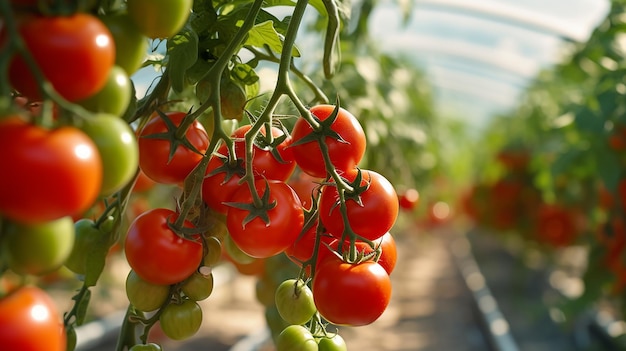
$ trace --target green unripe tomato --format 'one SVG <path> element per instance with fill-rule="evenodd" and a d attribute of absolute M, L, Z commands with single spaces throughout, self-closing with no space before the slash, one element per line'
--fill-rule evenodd
<path fill-rule="evenodd" d="M 308 329 L 300 325 L 290 325 L 281 332 L 276 339 L 276 351 L 318 351 L 318 345 L 314 337 Z"/>
<path fill-rule="evenodd" d="M 74 273 L 84 275 L 86 272 L 87 266 L 87 262 L 90 252 L 94 245 L 97 245 L 102 235 L 99 229 L 95 227 L 95 221 L 84 218 L 79 220 L 74 224 L 75 234 L 73 247 L 69 256 L 65 261 L 65 266 Z"/>
<path fill-rule="evenodd" d="M 339 334 L 335 334 L 327 337 L 323 337 L 318 340 L 318 345 L 319 351 L 348 351 L 348 349 L 345 341 Z"/>
<path fill-rule="evenodd" d="M 148 343 L 146 344 L 138 344 L 133 346 L 128 350 L 131 351 L 162 351 L 162 349 L 160 345 L 153 343 Z"/>
<path fill-rule="evenodd" d="M 186 22 L 190 14 L 193 3 L 193 0 L 127 0 L 127 7 L 128 13 L 143 34 L 153 39 L 168 38 L 178 33 L 182 28 Z"/>
<path fill-rule="evenodd" d="M 125 286 L 126 290 L 126 293 L 130 303 L 139 311 L 148 312 L 156 310 L 161 307 L 170 296 L 170 287 L 167 285 L 157 285 L 149 283 L 142 279 L 132 270 L 128 274 Z"/>
<path fill-rule="evenodd" d="M 16 273 L 21 274 L 40 275 L 51 272 L 61 267 L 71 252 L 74 242 L 74 223 L 70 216 L 51 221 L 35 224 L 25 224 L 4 220 L 2 240 L 0 244 L 0 260 Z"/>
<path fill-rule="evenodd" d="M 107 15 L 100 17 L 111 33 L 115 43 L 116 51 L 115 64 L 123 69 L 130 76 L 134 74 L 141 66 L 147 55 L 149 39 L 143 35 L 137 26 L 127 13 L 116 13 L 118 14 Z"/>
<path fill-rule="evenodd" d="M 77 103 L 92 112 L 108 113 L 117 116 L 122 116 L 128 107 L 131 100 L 132 92 L 132 83 L 126 71 L 119 66 L 113 66 L 109 72 L 109 76 L 103 87 L 95 94 Z"/>
<path fill-rule="evenodd" d="M 139 162 L 139 150 L 135 135 L 130 126 L 123 120 L 116 116 L 108 114 L 98 114 L 90 118 L 85 120 L 82 130 L 93 140 L 97 147 L 101 157 L 103 166 L 103 177 L 101 189 L 101 195 L 107 196 L 112 194 L 119 190 L 132 180 L 138 168 Z"/>
<path fill-rule="evenodd" d="M 289 323 L 298 325 L 303 324 L 310 320 L 317 310 L 314 302 L 312 290 L 302 280 L 292 279 L 288 279 L 281 283 L 276 290 L 275 295 L 275 302 L 279 313 L 283 319 Z"/>
<path fill-rule="evenodd" d="M 222 246 L 220 241 L 215 237 L 210 236 L 205 238 L 205 244 L 207 252 L 203 259 L 203 266 L 213 267 L 218 264 L 221 260 L 222 254 Z"/>
<path fill-rule="evenodd" d="M 209 297 L 213 290 L 214 283 L 213 274 L 205 276 L 197 272 L 188 277 L 185 281 L 181 287 L 182 292 L 190 299 L 194 301 L 200 301 L 205 299 Z"/>
<path fill-rule="evenodd" d="M 186 300 L 179 304 L 173 303 L 168 305 L 163 309 L 159 319 L 161 328 L 166 336 L 174 340 L 184 340 L 196 334 L 200 327 L 202 322 L 202 311 L 200 307 L 195 301 Z"/>

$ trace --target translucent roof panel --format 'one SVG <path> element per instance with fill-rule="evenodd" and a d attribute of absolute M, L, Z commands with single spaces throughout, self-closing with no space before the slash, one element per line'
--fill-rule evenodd
<path fill-rule="evenodd" d="M 560 60 L 564 41 L 586 41 L 590 33 L 606 14 L 610 5 L 608 0 L 419 0 L 415 2 L 409 23 L 403 26 L 398 6 L 391 2 L 382 3 L 374 13 L 370 27 L 373 36 L 378 39 L 385 50 L 392 52 L 402 52 L 412 57 L 424 70 L 434 86 L 437 94 L 437 103 L 443 112 L 458 115 L 460 110 L 468 118 L 481 122 L 496 112 L 514 106 L 519 94 L 541 69 Z"/>

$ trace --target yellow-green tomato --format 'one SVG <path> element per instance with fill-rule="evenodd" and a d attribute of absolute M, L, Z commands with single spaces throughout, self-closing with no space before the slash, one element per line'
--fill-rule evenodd
<path fill-rule="evenodd" d="M 35 224 L 26 224 L 5 220 L 3 224 L 3 231 L 0 246 L 1 253 L 0 260 L 9 268 L 19 274 L 41 275 L 55 270 L 61 267 L 71 252 L 74 242 L 74 223 L 70 216 L 51 221 Z"/>
<path fill-rule="evenodd" d="M 162 311 L 159 320 L 161 328 L 165 335 L 174 340 L 184 340 L 196 334 L 200 327 L 202 322 L 202 311 L 200 307 L 195 301 L 190 300 L 186 300 L 181 303 L 173 303 L 166 306 Z"/>
<path fill-rule="evenodd" d="M 288 279 L 281 283 L 276 290 L 275 295 L 275 302 L 279 313 L 284 320 L 291 324 L 304 324 L 310 320 L 317 310 L 314 302 L 312 290 L 305 284 L 303 280 L 295 279 Z"/>
<path fill-rule="evenodd" d="M 318 345 L 312 333 L 306 328 L 300 325 L 290 325 L 281 332 L 276 339 L 276 351 L 318 351 Z"/>
<path fill-rule="evenodd" d="M 132 269 L 127 276 L 125 287 L 126 289 L 126 293 L 130 303 L 139 311 L 148 312 L 156 310 L 161 307 L 170 296 L 170 287 L 167 285 L 157 285 L 147 282 L 139 277 Z"/>
<path fill-rule="evenodd" d="M 163 38 L 168 38 L 178 33 L 182 28 L 186 22 L 191 12 L 193 0 L 127 0 L 127 9 L 128 13 L 142 33 L 150 38 L 156 39 Z"/>
<path fill-rule="evenodd" d="M 182 292 L 190 299 L 196 301 L 200 301 L 205 299 L 209 297 L 213 291 L 214 281 L 212 273 L 205 276 L 197 272 L 188 277 L 185 281 L 181 287 Z"/>
<path fill-rule="evenodd" d="M 101 191 L 101 195 L 106 196 L 113 194 L 132 180 L 138 168 L 139 160 L 139 153 L 138 146 L 134 132 L 128 124 L 123 120 L 116 116 L 108 114 L 98 114 L 90 118 L 85 120 L 82 130 L 93 140 L 101 156 L 103 167 L 103 177 Z"/>
<path fill-rule="evenodd" d="M 109 72 L 109 75 L 105 84 L 97 93 L 77 103 L 90 111 L 111 114 L 117 116 L 122 116 L 128 107 L 131 100 L 132 92 L 132 83 L 127 73 L 119 66 L 113 66 Z"/>

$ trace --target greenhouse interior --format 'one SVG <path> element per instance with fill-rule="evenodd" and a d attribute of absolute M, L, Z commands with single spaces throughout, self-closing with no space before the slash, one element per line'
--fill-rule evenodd
<path fill-rule="evenodd" d="M 0 0 L 0 350 L 22 351 L 626 351 L 626 0 L 26 0 Z"/>

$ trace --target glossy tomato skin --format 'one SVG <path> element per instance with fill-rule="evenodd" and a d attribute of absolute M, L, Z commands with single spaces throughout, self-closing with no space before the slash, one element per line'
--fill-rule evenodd
<path fill-rule="evenodd" d="M 157 134 L 164 133 L 168 131 L 166 123 L 161 116 L 155 115 L 150 120 L 141 130 L 138 142 L 139 148 L 139 163 L 142 171 L 150 178 L 159 183 L 166 184 L 181 184 L 187 176 L 200 161 L 203 156 L 182 145 L 178 145 L 173 158 L 169 160 L 171 144 L 170 140 L 148 137 Z M 209 138 L 204 128 L 198 121 L 194 121 L 190 127 L 186 131 L 185 136 L 190 143 L 202 154 L 206 153 L 209 143 Z M 185 112 L 167 112 L 167 116 L 175 126 L 179 126 L 186 114 Z"/>
<path fill-rule="evenodd" d="M 203 200 L 209 208 L 221 214 L 226 214 L 229 207 L 223 203 L 228 202 L 234 193 L 239 187 L 239 183 L 245 172 L 244 168 L 240 165 L 233 165 L 231 168 L 228 164 L 228 153 L 226 145 L 222 145 L 218 149 L 217 153 L 210 156 L 210 157 L 202 187 L 202 194 Z"/>
<path fill-rule="evenodd" d="M 377 240 L 392 228 L 398 216 L 399 206 L 397 195 L 392 184 L 384 177 L 376 172 L 369 170 L 361 170 L 362 179 L 360 185 L 368 188 L 359 195 L 361 204 L 354 199 L 346 199 L 347 214 L 351 229 L 357 234 L 369 240 Z M 341 238 L 344 228 L 344 224 L 338 204 L 339 198 L 336 186 L 329 185 L 324 187 L 320 196 L 319 211 L 321 221 L 329 232 L 336 237 Z M 354 181 L 357 176 L 357 171 L 353 170 L 343 175 L 350 182 Z"/>
<path fill-rule="evenodd" d="M 296 164 L 292 157 L 292 153 L 288 151 L 288 146 L 290 141 L 287 139 L 275 147 L 284 162 L 279 161 L 272 153 L 270 149 L 266 147 L 262 148 L 257 145 L 253 145 L 253 158 L 252 165 L 255 176 L 264 177 L 268 179 L 287 181 L 295 169 Z M 252 128 L 249 124 L 238 128 L 233 132 L 232 136 L 235 140 L 235 151 L 238 158 L 245 160 L 245 142 L 244 138 L 246 133 Z M 276 127 L 272 127 L 272 133 L 273 137 L 280 137 L 284 135 L 283 131 Z M 265 129 L 261 129 L 261 133 L 265 135 Z"/>
<path fill-rule="evenodd" d="M 356 117 L 346 110 L 340 107 L 336 120 L 332 123 L 331 129 L 340 135 L 343 141 L 331 138 L 327 136 L 325 140 L 327 145 L 330 158 L 333 165 L 340 171 L 352 170 L 361 160 L 365 152 L 366 146 L 366 140 L 364 132 Z M 309 124 L 304 118 L 300 117 L 296 122 L 292 131 L 293 142 L 291 147 L 296 162 L 303 171 L 314 177 L 321 178 L 326 178 L 327 174 L 322 153 L 318 143 L 316 140 L 303 143 L 299 143 L 301 139 L 310 134 L 313 130 Z M 313 107 L 310 111 L 314 116 L 323 121 L 330 117 L 335 107 L 331 105 L 318 105 Z"/>
<path fill-rule="evenodd" d="M 45 77 L 53 86 L 57 92 L 69 101 L 76 101 L 86 98 L 95 93 L 103 87 L 115 60 L 115 44 L 109 30 L 97 17 L 84 13 L 79 13 L 69 16 L 44 16 L 34 15 L 22 19 L 19 25 L 19 31 L 26 45 Z M 24 59 L 20 56 L 15 56 L 11 61 L 9 68 L 9 78 L 13 87 L 22 94 L 34 100 L 40 100 L 42 95 L 34 77 Z"/>
<path fill-rule="evenodd" d="M 194 301 L 190 300 L 186 300 L 179 304 L 175 303 L 168 304 L 163 310 L 159 318 L 161 328 L 168 337 L 174 340 L 184 340 L 196 334 L 200 327 L 202 322 L 202 308 Z"/>
<path fill-rule="evenodd" d="M 145 312 L 150 312 L 159 309 L 166 301 L 170 296 L 170 289 L 169 285 L 158 285 L 147 282 L 140 277 L 132 270 L 130 270 L 125 283 L 125 290 L 129 301 L 135 309 Z"/>
<path fill-rule="evenodd" d="M 0 299 L 0 344 L 3 350 L 46 351 L 66 351 L 66 334 L 56 306 L 51 298 L 42 290 L 33 286 L 25 286 Z"/>
<path fill-rule="evenodd" d="M 276 351 L 317 351 L 318 347 L 314 337 L 308 329 L 300 325 L 290 325 L 281 331 L 276 340 Z"/>
<path fill-rule="evenodd" d="M 129 76 L 135 73 L 141 66 L 147 55 L 148 49 L 148 38 L 144 36 L 136 25 L 127 13 L 117 13 L 106 15 L 100 18 L 110 31 L 115 42 L 116 50 L 115 64 L 122 68 Z"/>
<path fill-rule="evenodd" d="M 102 88 L 92 95 L 85 99 L 78 101 L 79 104 L 92 112 L 106 113 L 117 116 L 122 116 L 129 106 L 133 92 L 131 80 L 124 70 L 118 66 L 113 66 L 110 70 L 106 81 Z"/>
<path fill-rule="evenodd" d="M 183 281 L 192 274 L 199 266 L 202 260 L 203 248 L 199 237 L 194 236 L 193 241 L 180 237 L 168 226 L 168 222 L 173 223 L 178 215 L 172 210 L 160 208 L 147 211 L 136 218 L 129 227 L 125 241 L 125 253 L 130 266 L 141 278 L 150 283 L 158 285 L 169 285 Z M 192 223 L 186 222 L 184 227 L 193 227 Z"/>
<path fill-rule="evenodd" d="M 100 154 L 103 166 L 103 178 L 101 190 L 101 195 L 108 196 L 120 190 L 134 178 L 139 162 L 139 151 L 136 138 L 134 133 L 130 126 L 122 119 L 113 115 L 101 113 L 95 115 L 91 118 L 85 121 L 82 130 L 89 135 L 96 145 Z"/>
<path fill-rule="evenodd" d="M 0 173 L 0 213 L 10 219 L 26 223 L 40 223 L 83 212 L 89 208 L 98 196 L 102 181 L 102 165 L 101 158 L 93 141 L 81 131 L 73 127 L 61 127 L 50 131 L 28 123 L 18 118 L 9 118 L 0 121 L 0 169 L 6 170 Z"/>
<path fill-rule="evenodd" d="M 380 246 L 381 254 L 376 262 L 384 268 L 389 276 L 393 271 L 396 265 L 397 259 L 397 249 L 395 240 L 390 232 L 388 232 L 380 238 L 374 241 L 374 243 L 377 247 Z M 355 241 L 356 251 L 366 254 L 371 254 L 374 250 L 368 243 L 361 241 Z M 331 251 L 326 248 L 320 250 L 318 257 L 318 264 L 322 264 L 324 260 L 333 255 Z M 338 247 L 339 239 L 333 239 L 328 245 L 333 251 L 338 252 Z M 349 241 L 345 241 L 342 250 L 349 250 Z"/>
<path fill-rule="evenodd" d="M 167 38 L 176 34 L 182 28 L 190 14 L 191 8 L 193 4 L 193 0 L 129 0 L 127 3 L 128 12 L 130 16 L 144 35 L 154 39 L 161 38 Z"/>
<path fill-rule="evenodd" d="M 0 241 L 0 257 L 9 268 L 19 274 L 42 275 L 53 271 L 61 267 L 70 254 L 74 243 L 74 224 L 72 218 L 68 216 L 59 219 L 43 223 L 33 224 L 28 224 L 6 221 L 3 225 L 3 234 Z"/>
<path fill-rule="evenodd" d="M 265 223 L 261 218 L 257 217 L 244 225 L 244 221 L 251 211 L 234 207 L 228 209 L 226 224 L 232 239 L 243 252 L 255 258 L 267 258 L 282 252 L 294 242 L 302 229 L 304 222 L 304 214 L 301 203 L 294 191 L 284 182 L 260 179 L 255 181 L 255 187 L 258 194 L 262 197 L 265 192 L 269 190 L 269 203 L 276 203 L 275 207 L 267 211 L 269 219 L 269 224 Z M 243 185 L 234 193 L 230 201 L 234 203 L 252 204 L 253 200 L 247 183 Z"/>
<path fill-rule="evenodd" d="M 391 296 L 391 282 L 388 274 L 377 262 L 367 261 L 357 264 L 342 262 L 339 258 L 333 257 L 324 261 L 318 268 L 314 278 L 312 287 L 314 299 L 319 312 L 326 320 L 335 325 L 358 326 L 368 325 L 377 320 L 385 310 L 389 303 Z"/>

